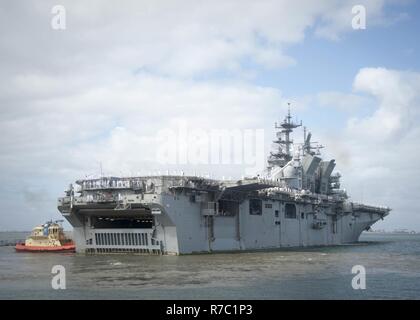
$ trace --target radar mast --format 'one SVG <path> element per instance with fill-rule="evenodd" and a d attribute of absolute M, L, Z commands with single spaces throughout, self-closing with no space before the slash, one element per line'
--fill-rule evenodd
<path fill-rule="evenodd" d="M 302 126 L 302 122 L 296 123 L 292 121 L 292 117 L 290 111 L 290 103 L 288 103 L 288 113 L 284 120 L 278 125 L 276 121 L 274 128 L 277 130 L 276 135 L 277 139 L 273 141 L 277 146 L 275 152 L 271 152 L 268 161 L 268 168 L 270 169 L 275 166 L 283 167 L 284 165 L 292 159 L 291 150 L 291 145 L 293 144 L 293 140 L 290 139 L 290 135 L 295 128 Z"/>

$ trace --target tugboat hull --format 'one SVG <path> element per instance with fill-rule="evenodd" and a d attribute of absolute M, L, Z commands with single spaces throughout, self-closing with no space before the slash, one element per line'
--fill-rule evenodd
<path fill-rule="evenodd" d="M 18 252 L 75 252 L 75 246 L 72 242 L 71 244 L 67 244 L 62 246 L 55 246 L 51 247 L 45 246 L 27 246 L 24 244 L 17 244 L 14 249 Z"/>

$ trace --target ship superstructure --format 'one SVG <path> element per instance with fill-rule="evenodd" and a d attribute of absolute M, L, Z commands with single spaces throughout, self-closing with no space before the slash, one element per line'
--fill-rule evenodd
<path fill-rule="evenodd" d="M 335 245 L 357 241 L 362 231 L 369 229 L 372 224 L 389 214 L 390 208 L 365 205 L 349 201 L 346 192 L 340 188 L 340 173 L 332 174 L 335 166 L 335 160 L 322 160 L 319 151 L 323 146 L 311 142 L 311 133 L 304 129 L 304 139 L 302 145 L 294 144 L 290 134 L 303 123 L 293 122 L 289 111 L 283 122 L 275 125 L 276 132 L 275 150 L 269 154 L 267 170 L 260 176 L 231 181 L 210 179 L 194 176 L 172 175 L 132 177 L 104 177 L 76 181 L 76 185 L 70 185 L 65 196 L 58 199 L 58 209 L 74 228 L 73 234 L 78 252 L 95 253 L 125 253 L 180 254 L 226 251 L 267 249 L 306 246 Z"/>

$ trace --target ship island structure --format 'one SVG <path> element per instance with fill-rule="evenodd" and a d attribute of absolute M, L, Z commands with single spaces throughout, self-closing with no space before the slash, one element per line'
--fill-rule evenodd
<path fill-rule="evenodd" d="M 295 145 L 291 139 L 291 132 L 303 124 L 292 120 L 289 109 L 288 114 L 280 124 L 275 123 L 276 135 L 274 151 L 270 153 L 264 173 L 258 176 L 236 180 L 217 180 L 196 176 L 172 175 L 129 177 L 102 177 L 95 179 L 78 180 L 65 191 L 65 196 L 58 199 L 58 209 L 73 227 L 73 236 L 78 253 L 126 253 L 179 255 L 186 254 L 271 249 L 290 247 L 323 246 L 357 242 L 361 233 L 390 212 L 390 208 L 366 205 L 349 201 L 345 190 L 340 189 L 340 173 L 333 174 L 336 160 L 322 160 L 319 150 L 323 147 L 311 142 L 311 133 L 305 130 L 303 143 Z"/>

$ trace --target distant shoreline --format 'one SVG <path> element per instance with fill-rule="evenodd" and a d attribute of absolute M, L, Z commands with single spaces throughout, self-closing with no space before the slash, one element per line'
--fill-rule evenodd
<path fill-rule="evenodd" d="M 420 234 L 420 232 L 414 231 L 409 231 L 405 232 L 399 231 L 363 231 L 362 234 L 385 234 L 406 235 L 416 235 Z"/>
<path fill-rule="evenodd" d="M 414 234 L 420 234 L 420 232 L 418 231 L 413 231 L 415 230 L 411 231 L 363 231 L 362 234 L 409 234 L 407 235 Z M 31 233 L 31 230 L 25 230 L 21 231 L 17 230 L 0 230 L 0 233 Z M 65 228 L 64 232 L 71 232 L 74 230 L 66 230 Z"/>
<path fill-rule="evenodd" d="M 0 230 L 0 233 L 30 233 L 33 231 L 29 230 L 30 231 L 26 230 L 22 230 L 24 231 L 20 230 L 21 231 L 17 230 Z M 74 230 L 68 230 L 64 229 L 64 232 L 71 232 Z"/>

